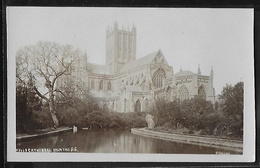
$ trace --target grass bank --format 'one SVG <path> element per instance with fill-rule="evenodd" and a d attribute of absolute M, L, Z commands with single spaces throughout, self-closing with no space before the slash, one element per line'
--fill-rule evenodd
<path fill-rule="evenodd" d="M 244 139 L 241 137 L 231 137 L 226 134 L 220 135 L 222 134 L 216 133 L 210 134 L 206 134 L 203 130 L 193 131 L 185 127 L 181 128 L 173 128 L 161 126 L 158 126 L 152 129 L 146 128 L 148 130 L 160 132 L 165 133 L 175 134 L 184 135 L 199 136 L 201 137 L 218 138 L 232 140 L 242 141 Z"/>

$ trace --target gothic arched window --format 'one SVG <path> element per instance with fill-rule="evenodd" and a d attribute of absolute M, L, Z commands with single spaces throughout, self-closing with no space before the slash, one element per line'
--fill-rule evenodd
<path fill-rule="evenodd" d="M 99 84 L 99 90 L 102 90 L 103 88 L 103 80 L 101 80 Z"/>
<path fill-rule="evenodd" d="M 119 50 L 121 51 L 122 49 L 121 40 L 122 42 L 121 38 L 122 40 L 122 34 L 120 32 L 118 35 L 118 39 L 119 43 L 118 41 Z"/>
<path fill-rule="evenodd" d="M 129 36 L 129 47 L 128 47 L 130 54 L 132 51 L 132 38 L 133 37 Z"/>
<path fill-rule="evenodd" d="M 153 83 L 155 87 L 155 88 L 159 88 L 163 87 L 164 83 L 165 75 L 165 71 L 162 69 L 160 68 L 154 72 L 153 77 Z"/>
<path fill-rule="evenodd" d="M 109 81 L 108 83 L 107 90 L 111 90 L 111 82 Z"/>
<path fill-rule="evenodd" d="M 201 98 L 206 99 L 206 93 L 204 85 L 201 85 L 198 90 L 198 94 Z"/>
<path fill-rule="evenodd" d="M 92 78 L 91 85 L 91 89 L 94 89 L 94 84 L 95 84 L 93 79 Z"/>
<path fill-rule="evenodd" d="M 183 87 L 182 85 L 178 92 L 179 94 L 179 99 L 182 101 L 186 99 L 189 99 L 189 92 L 186 86 L 183 85 Z"/>
<path fill-rule="evenodd" d="M 141 110 L 141 104 L 139 99 L 138 99 L 135 104 L 135 112 L 140 112 Z"/>
<path fill-rule="evenodd" d="M 148 111 L 149 109 L 149 103 L 147 98 L 145 101 L 145 111 Z"/>

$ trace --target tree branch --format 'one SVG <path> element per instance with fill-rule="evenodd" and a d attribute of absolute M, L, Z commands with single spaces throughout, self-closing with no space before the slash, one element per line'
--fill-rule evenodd
<path fill-rule="evenodd" d="M 58 90 L 52 90 L 55 92 L 59 92 L 60 93 L 65 97 L 67 97 L 62 91 Z"/>
<path fill-rule="evenodd" d="M 47 101 L 48 103 L 49 101 L 49 99 L 47 98 L 39 92 L 37 88 L 34 86 L 33 88 L 38 96 Z"/>

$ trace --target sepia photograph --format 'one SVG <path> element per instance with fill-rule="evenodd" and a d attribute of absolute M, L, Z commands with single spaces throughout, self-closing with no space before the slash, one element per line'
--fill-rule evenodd
<path fill-rule="evenodd" d="M 209 162 L 254 161 L 255 147 L 255 107 L 254 88 L 253 9 L 183 8 L 98 8 L 76 7 L 7 7 L 7 14 L 8 109 L 7 114 L 7 160 L 12 161 L 110 161 L 159 162 Z"/>

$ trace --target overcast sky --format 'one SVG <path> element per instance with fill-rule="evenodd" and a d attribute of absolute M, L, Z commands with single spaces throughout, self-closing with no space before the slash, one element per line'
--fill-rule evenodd
<path fill-rule="evenodd" d="M 196 72 L 199 63 L 202 75 L 209 75 L 212 65 L 214 72 L 214 86 L 218 95 L 226 84 L 231 84 L 233 85 L 239 81 L 246 81 L 251 79 L 253 74 L 253 9 L 201 9 L 169 8 L 165 9 L 151 8 L 67 8 L 18 8 L 12 7 L 7 10 L 8 34 L 8 57 L 15 57 L 16 51 L 23 46 L 35 44 L 40 40 L 56 42 L 62 44 L 69 44 L 87 53 L 90 62 L 102 64 L 105 64 L 105 34 L 108 26 L 112 26 L 116 20 L 120 29 L 124 26 L 126 28 L 135 25 L 137 30 L 137 59 L 150 53 L 160 49 L 173 69 L 175 74 L 179 71 L 181 65 L 183 70 L 189 70 Z"/>

